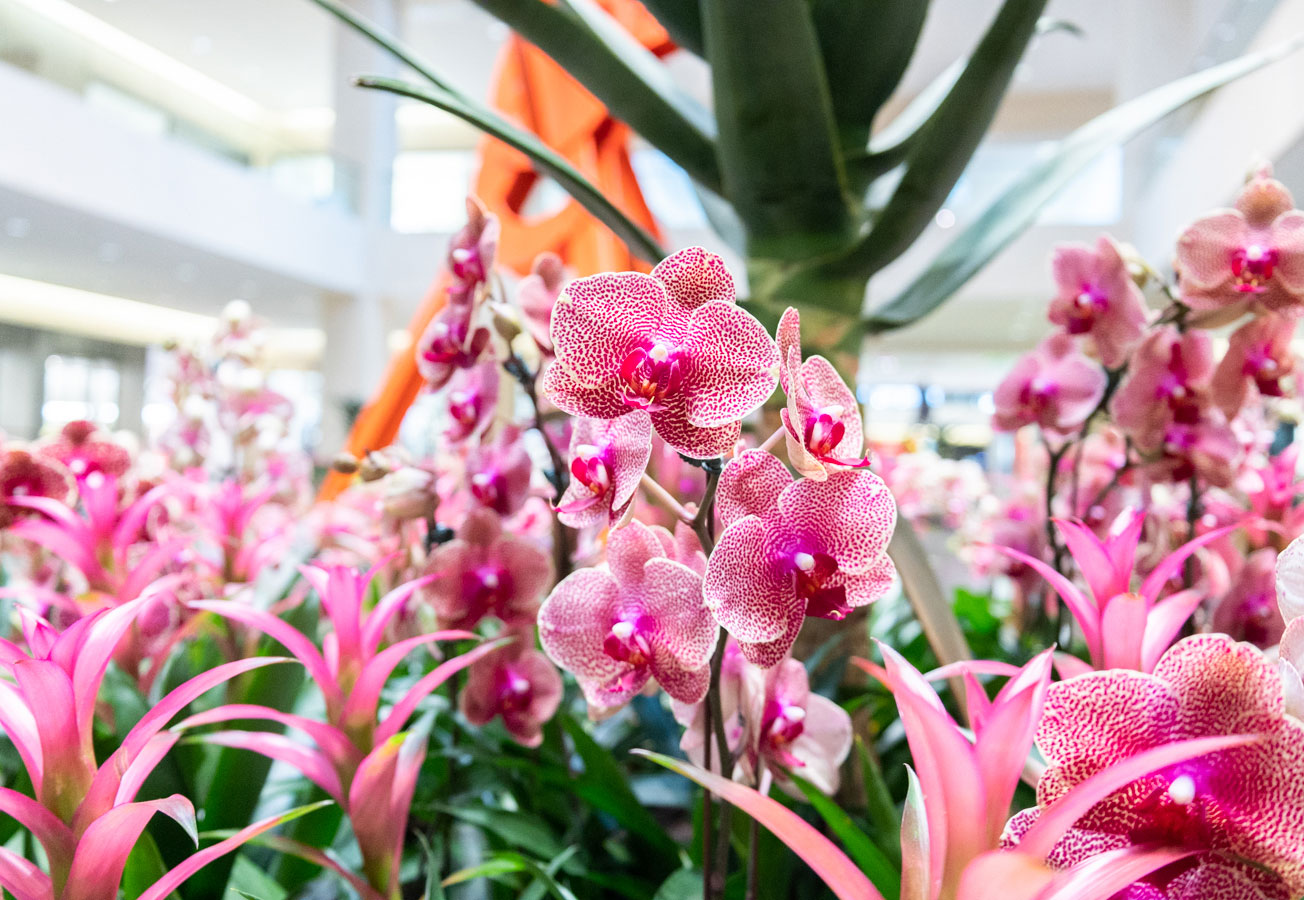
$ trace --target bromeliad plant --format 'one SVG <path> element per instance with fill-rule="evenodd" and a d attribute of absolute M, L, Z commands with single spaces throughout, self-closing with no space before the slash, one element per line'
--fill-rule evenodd
<path fill-rule="evenodd" d="M 1096 156 L 1191 101 L 1297 48 L 1298 42 L 1207 69 L 1138 97 L 1084 125 L 1035 162 L 895 297 L 865 313 L 867 281 L 912 246 L 942 207 L 987 132 L 1028 46 L 1058 25 L 1042 20 L 1047 0 L 1005 0 L 968 57 L 949 67 L 887 122 L 884 107 L 896 95 L 930 9 L 928 0 L 833 0 L 760 4 L 746 0 L 652 0 L 644 5 L 595 0 L 476 0 L 477 4 L 546 52 L 622 121 L 688 173 L 714 230 L 745 258 L 754 311 L 772 325 L 788 305 L 797 305 L 818 328 L 823 349 L 857 350 L 860 334 L 902 327 L 934 310 L 1035 220 L 1038 210 Z M 358 83 L 435 105 L 525 153 L 540 173 L 548 175 L 645 259 L 653 263 L 666 255 L 646 233 L 586 179 L 586 174 L 539 140 L 457 89 L 437 68 L 359 17 L 338 0 L 314 0 L 405 63 L 420 81 L 364 76 Z M 665 31 L 678 46 L 709 64 L 713 99 L 709 110 L 676 83 L 662 63 L 619 24 L 631 20 Z"/>

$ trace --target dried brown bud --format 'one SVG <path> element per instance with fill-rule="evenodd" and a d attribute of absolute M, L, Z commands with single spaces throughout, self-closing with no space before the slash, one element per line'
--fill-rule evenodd
<path fill-rule="evenodd" d="M 360 467 L 359 460 L 351 454 L 347 452 L 341 452 L 332 460 L 331 467 L 334 471 L 346 475 L 351 475 L 357 473 Z"/>

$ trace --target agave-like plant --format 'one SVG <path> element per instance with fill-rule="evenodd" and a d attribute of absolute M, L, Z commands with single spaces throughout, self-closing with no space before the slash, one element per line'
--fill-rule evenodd
<path fill-rule="evenodd" d="M 887 124 L 881 114 L 911 60 L 929 5 L 927 0 L 820 0 L 758 3 L 753 0 L 647 0 L 644 4 L 679 46 L 701 57 L 711 68 L 713 111 L 679 88 L 654 55 L 622 28 L 599 0 L 474 0 L 548 54 L 626 123 L 691 176 L 714 229 L 746 259 L 754 312 L 772 322 L 791 303 L 844 347 L 854 350 L 863 331 L 899 328 L 932 311 L 1034 221 L 1038 209 L 1099 154 L 1183 105 L 1300 47 L 1300 39 L 1197 72 L 1127 102 L 1080 127 L 1032 165 L 902 291 L 866 315 L 863 310 L 868 280 L 912 245 L 942 206 L 989 128 L 1025 50 L 1038 34 L 1057 27 L 1041 18 L 1048 0 L 1006 0 L 968 58 L 951 65 Z M 462 92 L 408 48 L 354 14 L 339 0 L 314 0 L 409 65 L 421 81 L 366 76 L 358 83 L 431 103 L 520 150 L 641 255 L 654 262 L 667 254 L 561 155 Z"/>

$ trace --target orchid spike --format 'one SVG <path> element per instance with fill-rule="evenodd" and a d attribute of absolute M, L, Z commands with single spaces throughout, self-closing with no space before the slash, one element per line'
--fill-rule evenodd
<path fill-rule="evenodd" d="M 1052 433 L 1063 434 L 1082 425 L 1103 397 L 1107 380 L 1105 372 L 1078 349 L 1071 336 L 1057 332 L 1047 338 L 1032 351 L 1021 358 L 1007 376 L 997 387 L 994 394 L 995 410 L 992 426 L 1003 431 L 1015 431 L 1027 425 L 1035 424 Z"/>
<path fill-rule="evenodd" d="M 1134 565 L 1145 513 L 1129 508 L 1117 519 L 1108 536 L 1103 541 L 1082 521 L 1057 519 L 1053 521 L 1089 586 L 1087 593 L 1046 563 L 1012 548 L 993 548 L 1041 573 L 1067 606 L 1080 627 L 1094 668 L 1127 668 L 1150 672 L 1204 597 L 1199 591 L 1180 591 L 1159 600 L 1168 583 L 1196 551 L 1239 529 L 1240 523 L 1214 529 L 1186 543 L 1167 555 L 1142 581 L 1137 590 L 1132 587 Z"/>
<path fill-rule="evenodd" d="M 799 311 L 789 306 L 780 320 L 776 335 L 780 356 L 780 382 L 787 396 L 787 404 L 781 412 L 789 460 L 797 471 L 805 477 L 822 480 L 839 467 L 863 468 L 869 465 L 869 457 L 861 455 L 864 447 L 864 434 L 858 401 L 831 363 L 820 355 L 802 360 Z"/>
<path fill-rule="evenodd" d="M 646 410 L 658 435 L 679 452 L 695 458 L 718 457 L 731 450 L 739 437 L 741 419 L 762 404 L 774 390 L 778 351 L 759 321 L 736 305 L 735 287 L 720 257 L 698 248 L 687 248 L 659 263 L 650 275 L 634 272 L 601 274 L 573 281 L 564 288 L 552 312 L 551 339 L 556 358 L 543 375 L 543 392 L 552 403 L 571 415 L 613 420 L 634 410 Z"/>
<path fill-rule="evenodd" d="M 806 616 L 841 620 L 854 608 L 873 602 L 889 589 L 896 571 L 885 550 L 896 523 L 896 505 L 880 477 L 864 470 L 835 472 L 822 482 L 807 478 L 796 482 L 778 459 L 761 450 L 747 450 L 730 462 L 721 475 L 716 504 L 724 529 L 707 565 L 702 594 L 718 622 L 739 641 L 745 657 L 766 669 L 785 659 Z"/>
<path fill-rule="evenodd" d="M 1094 249 L 1081 243 L 1057 246 L 1052 265 L 1058 292 L 1049 309 L 1049 321 L 1064 328 L 1070 335 L 1087 335 L 1102 365 L 1111 369 L 1119 368 L 1143 337 L 1149 318 L 1142 293 L 1134 282 L 1116 244 L 1107 236 L 1101 236 Z"/>
<path fill-rule="evenodd" d="M 854 662 L 886 685 L 895 696 L 922 788 L 927 822 L 927 869 L 931 886 L 927 900 L 954 897 L 964 868 L 975 858 L 998 845 L 1046 697 L 1051 675 L 1052 651 L 1045 651 L 1024 667 L 1015 671 L 991 703 L 976 704 L 972 725 L 972 741 L 948 713 L 927 679 L 894 650 L 879 642 L 886 664 L 885 670 L 862 659 Z"/>

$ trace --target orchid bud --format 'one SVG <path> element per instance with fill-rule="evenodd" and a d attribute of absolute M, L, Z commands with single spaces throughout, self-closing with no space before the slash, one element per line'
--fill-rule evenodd
<path fill-rule="evenodd" d="M 331 464 L 331 469 L 336 472 L 346 475 L 352 475 L 358 472 L 360 468 L 360 463 L 358 459 L 348 452 L 341 452 L 334 457 Z"/>

